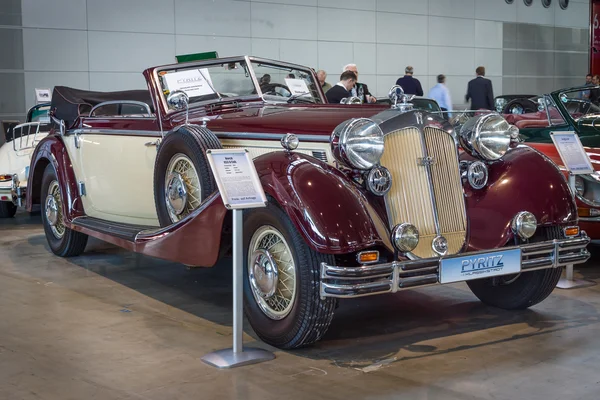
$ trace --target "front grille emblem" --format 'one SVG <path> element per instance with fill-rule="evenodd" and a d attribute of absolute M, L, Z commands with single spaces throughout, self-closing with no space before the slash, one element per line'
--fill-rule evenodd
<path fill-rule="evenodd" d="M 435 162 L 435 158 L 430 156 L 428 156 L 426 157 L 418 158 L 417 160 L 417 164 L 420 166 L 432 166 Z"/>

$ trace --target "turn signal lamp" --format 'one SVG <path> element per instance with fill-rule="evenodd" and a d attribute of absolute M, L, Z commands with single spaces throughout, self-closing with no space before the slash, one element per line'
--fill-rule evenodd
<path fill-rule="evenodd" d="M 565 227 L 564 230 L 565 236 L 569 237 L 573 237 L 579 235 L 579 231 L 580 231 L 578 226 L 572 226 L 568 227 Z"/>
<path fill-rule="evenodd" d="M 588 208 L 578 208 L 578 216 L 581 217 L 595 217 L 600 216 L 600 210 L 596 209 Z"/>
<path fill-rule="evenodd" d="M 375 263 L 379 261 L 379 252 L 377 251 L 364 251 L 357 254 L 357 261 L 361 264 L 368 264 Z"/>
<path fill-rule="evenodd" d="M 1 175 L 0 176 L 0 182 L 4 182 L 11 181 L 12 179 L 12 175 L 3 174 Z"/>

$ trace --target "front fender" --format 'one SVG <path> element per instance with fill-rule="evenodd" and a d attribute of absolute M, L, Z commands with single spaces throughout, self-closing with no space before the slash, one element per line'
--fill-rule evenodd
<path fill-rule="evenodd" d="M 63 197 L 63 214 L 67 226 L 76 217 L 84 215 L 84 211 L 77 187 L 77 182 L 70 158 L 65 145 L 61 137 L 57 135 L 50 135 L 40 141 L 32 153 L 29 178 L 26 197 L 26 206 L 28 211 L 31 211 L 34 204 L 39 204 L 43 202 L 41 198 L 41 187 L 44 171 L 48 164 L 52 164 L 56 172 Z"/>
<path fill-rule="evenodd" d="M 345 254 L 358 251 L 375 246 L 384 246 L 391 250 L 388 230 L 382 217 L 369 202 L 362 190 L 340 171 L 314 158 L 296 153 L 272 152 L 256 158 L 254 162 L 263 187 L 266 193 L 275 199 L 287 214 L 309 246 L 317 252 L 332 254 Z"/>
<path fill-rule="evenodd" d="M 567 182 L 557 166 L 547 157 L 528 146 L 519 145 L 504 156 L 502 162 L 496 162 L 489 165 L 489 177 L 488 184 L 484 189 L 475 190 L 465 183 L 466 206 L 469 223 L 469 250 L 481 250 L 501 247 L 507 244 L 513 237 L 510 226 L 513 217 L 520 211 L 528 211 L 534 214 L 539 225 L 577 225 L 577 209 Z M 471 159 L 464 152 L 460 158 Z"/>

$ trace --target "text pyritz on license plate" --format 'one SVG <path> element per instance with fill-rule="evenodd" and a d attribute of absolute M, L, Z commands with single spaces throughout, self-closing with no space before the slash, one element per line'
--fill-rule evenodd
<path fill-rule="evenodd" d="M 446 283 L 455 282 L 516 273 L 520 272 L 521 268 L 521 249 L 512 249 L 483 254 L 469 255 L 444 259 L 440 262 L 440 283 Z"/>

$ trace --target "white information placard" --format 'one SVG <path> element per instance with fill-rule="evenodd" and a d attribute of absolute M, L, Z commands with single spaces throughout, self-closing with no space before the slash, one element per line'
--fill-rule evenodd
<path fill-rule="evenodd" d="M 189 70 L 167 73 L 164 77 L 169 90 L 170 91 L 180 90 L 186 93 L 189 97 L 193 97 L 213 94 L 214 92 L 211 86 L 209 71 L 206 69 L 193 69 Z"/>
<path fill-rule="evenodd" d="M 43 103 L 50 102 L 52 97 L 52 93 L 51 89 L 47 88 L 35 88 L 36 103 L 39 104 L 39 103 Z"/>
<path fill-rule="evenodd" d="M 594 172 L 594 169 L 588 155 L 583 147 L 577 134 L 573 131 L 567 132 L 551 132 L 550 135 L 557 149 L 565 167 L 570 173 L 575 175 L 580 174 L 590 174 Z"/>
<path fill-rule="evenodd" d="M 310 93 L 308 87 L 306 83 L 303 79 L 298 79 L 286 78 L 285 81 L 292 95 L 299 95 L 308 94 Z"/>
<path fill-rule="evenodd" d="M 239 209 L 265 207 L 267 203 L 266 197 L 261 184 L 253 162 L 247 149 L 209 149 L 207 152 L 207 157 L 212 170 L 225 207 L 229 209 Z"/>

